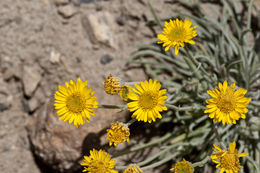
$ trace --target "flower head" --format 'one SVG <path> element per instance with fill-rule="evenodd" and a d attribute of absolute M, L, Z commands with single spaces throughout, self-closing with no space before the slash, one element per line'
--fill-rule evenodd
<path fill-rule="evenodd" d="M 152 123 L 150 122 L 155 121 L 156 118 L 162 118 L 160 112 L 164 110 L 167 110 L 167 108 L 164 104 L 166 99 L 168 97 L 163 95 L 166 93 L 166 89 L 164 89 L 160 90 L 161 86 L 162 85 L 155 80 L 154 82 L 151 78 L 148 83 L 148 81 L 142 82 L 138 85 L 139 84 L 135 84 L 136 90 L 134 87 L 132 90 L 133 92 L 128 93 L 128 97 L 131 101 L 126 105 L 128 105 L 128 109 L 132 112 L 134 111 L 132 117 L 137 119 L 138 121 L 142 121 Z"/>
<path fill-rule="evenodd" d="M 175 168 L 170 169 L 170 170 L 174 170 L 175 173 L 192 173 L 193 171 L 193 166 L 191 166 L 184 158 L 182 162 L 177 162 L 174 167 Z"/>
<path fill-rule="evenodd" d="M 93 96 L 94 92 L 91 92 L 91 88 L 88 88 L 87 83 L 87 81 L 82 82 L 80 78 L 78 78 L 77 82 L 75 82 L 71 80 L 70 83 L 66 82 L 64 86 L 59 85 L 59 91 L 55 91 L 55 100 L 54 107 L 57 111 L 57 113 L 60 117 L 59 119 L 64 121 L 64 122 L 69 120 L 69 123 L 72 123 L 74 120 L 74 125 L 78 127 L 84 124 L 86 119 L 88 123 L 91 115 L 95 116 L 94 109 L 98 107 L 98 103 L 95 96 Z"/>
<path fill-rule="evenodd" d="M 239 89 L 235 91 L 235 83 L 234 83 L 229 86 L 225 80 L 223 84 L 219 83 L 219 89 L 208 90 L 207 92 L 210 96 L 214 97 L 206 101 L 208 109 L 203 112 L 205 113 L 209 113 L 209 117 L 213 119 L 215 123 L 218 119 L 218 122 L 222 121 L 223 125 L 226 123 L 229 124 L 233 123 L 236 124 L 236 121 L 241 118 L 245 119 L 246 117 L 244 113 L 247 113 L 248 111 L 247 107 L 250 101 L 250 98 L 248 98 L 244 97 L 247 91 L 240 88 Z"/>
<path fill-rule="evenodd" d="M 192 23 L 192 21 L 185 19 L 184 21 L 177 19 L 175 20 L 171 20 L 168 22 L 166 21 L 164 26 L 163 33 L 158 35 L 158 39 L 161 40 L 157 43 L 163 43 L 163 47 L 167 47 L 165 49 L 165 51 L 168 51 L 170 47 L 174 47 L 175 45 L 175 53 L 177 56 L 179 49 L 179 47 L 184 47 L 184 43 L 196 44 L 195 43 L 193 40 L 190 40 L 197 35 L 196 30 L 193 30 L 198 27 L 196 26 L 191 27 Z"/>
<path fill-rule="evenodd" d="M 223 173 L 226 169 L 226 172 L 234 173 L 238 173 L 240 168 L 242 168 L 242 167 L 239 162 L 239 157 L 244 157 L 248 155 L 248 153 L 244 153 L 238 154 L 238 152 L 236 148 L 236 142 L 232 142 L 231 144 L 230 142 L 229 148 L 227 151 L 223 150 L 218 146 L 214 144 L 212 145 L 216 148 L 213 148 L 214 152 L 215 150 L 215 154 L 212 154 L 211 157 L 212 161 L 217 164 L 216 168 L 218 168 L 220 165 L 220 173 Z"/>
<path fill-rule="evenodd" d="M 104 87 L 105 92 L 108 94 L 115 95 L 119 93 L 120 89 L 121 88 L 120 83 L 118 79 L 114 77 L 110 74 L 105 81 L 103 85 Z"/>
<path fill-rule="evenodd" d="M 118 173 L 118 171 L 114 170 L 113 169 L 115 165 L 115 160 L 111 160 L 111 159 L 110 155 L 103 150 L 100 150 L 98 151 L 94 149 L 90 151 L 90 156 L 84 156 L 84 160 L 85 159 L 81 165 L 85 167 L 84 168 L 83 172 L 96 173 Z"/>
<path fill-rule="evenodd" d="M 128 168 L 122 173 L 143 173 L 143 172 L 140 168 L 139 166 L 135 165 L 132 165 L 128 166 Z"/>
<path fill-rule="evenodd" d="M 123 101 L 127 101 L 128 99 L 128 93 L 130 92 L 131 88 L 127 85 L 122 85 L 120 90 L 119 93 L 120 96 Z"/>
<path fill-rule="evenodd" d="M 118 120 L 115 124 L 111 123 L 111 128 L 107 130 L 107 135 L 108 135 L 107 139 L 109 140 L 109 145 L 111 146 L 114 142 L 114 146 L 116 146 L 120 143 L 122 143 L 126 141 L 129 142 L 129 138 L 130 134 L 129 129 L 125 124 L 121 123 L 118 122 Z"/>

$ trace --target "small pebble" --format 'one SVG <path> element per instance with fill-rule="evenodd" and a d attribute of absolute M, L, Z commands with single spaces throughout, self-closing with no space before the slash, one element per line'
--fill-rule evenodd
<path fill-rule="evenodd" d="M 117 24 L 121 26 L 125 25 L 126 17 L 122 15 L 120 16 L 116 19 Z"/>
<path fill-rule="evenodd" d="M 81 3 L 92 3 L 94 1 L 92 0 L 77 0 Z"/>
<path fill-rule="evenodd" d="M 102 56 L 100 60 L 100 63 L 103 65 L 105 65 L 111 62 L 113 59 L 109 54 L 106 54 Z"/>
<path fill-rule="evenodd" d="M 4 104 L 0 103 L 0 111 L 4 111 L 8 109 L 8 106 Z"/>

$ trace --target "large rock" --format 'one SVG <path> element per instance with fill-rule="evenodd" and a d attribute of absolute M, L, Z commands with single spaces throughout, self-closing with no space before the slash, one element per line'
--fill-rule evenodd
<path fill-rule="evenodd" d="M 77 13 L 77 8 L 72 5 L 73 4 L 67 4 L 69 5 L 61 6 L 58 8 L 58 13 L 64 17 L 65 18 L 69 18 L 73 16 Z"/>
<path fill-rule="evenodd" d="M 40 82 L 42 78 L 42 77 L 39 71 L 39 67 L 37 66 L 31 66 L 25 65 L 23 70 L 23 74 L 22 78 L 24 89 L 25 95 L 29 97 L 33 94 Z"/>
<path fill-rule="evenodd" d="M 90 39 L 94 44 L 98 42 L 115 49 L 117 49 L 118 45 L 116 38 L 115 31 L 114 33 L 115 27 L 115 20 L 113 16 L 108 12 L 105 12 L 102 11 L 91 14 L 90 13 L 87 17 L 85 16 L 82 17 L 82 24 L 84 28 L 89 36 Z"/>
<path fill-rule="evenodd" d="M 114 114 L 119 110 L 114 110 L 110 111 L 100 110 L 96 111 L 96 116 L 91 118 L 90 123 L 86 123 L 78 128 L 71 124 L 67 122 L 59 121 L 56 112 L 53 108 L 53 104 L 50 102 L 46 104 L 34 114 L 30 121 L 27 127 L 30 140 L 32 145 L 32 149 L 37 158 L 49 167 L 50 167 L 57 171 L 65 173 L 71 173 L 80 168 L 79 161 L 84 157 L 82 156 L 88 154 L 88 151 L 94 148 L 104 148 L 109 143 L 106 139 L 106 128 L 109 128 L 111 122 L 115 122 L 121 115 L 121 119 L 123 118 L 122 114 Z"/>
<path fill-rule="evenodd" d="M 65 5 L 69 3 L 69 0 L 56 0 L 54 1 L 56 5 Z"/>
<path fill-rule="evenodd" d="M 8 84 L 3 81 L 4 80 L 0 78 L 0 112 L 9 109 L 13 101 L 13 97 L 10 93 L 8 89 Z"/>

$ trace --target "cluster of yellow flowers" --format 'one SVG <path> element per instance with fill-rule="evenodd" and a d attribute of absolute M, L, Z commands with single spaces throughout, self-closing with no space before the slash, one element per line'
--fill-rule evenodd
<path fill-rule="evenodd" d="M 212 145 L 216 148 L 213 148 L 213 151 L 216 153 L 211 155 L 211 158 L 214 163 L 217 163 L 217 169 L 220 165 L 220 173 L 222 173 L 226 170 L 227 173 L 238 173 L 240 168 L 244 168 L 240 165 L 238 157 L 244 157 L 248 155 L 248 153 L 244 153 L 238 154 L 238 152 L 236 148 L 236 142 L 232 142 L 231 144 L 230 142 L 229 149 L 227 150 L 223 150 L 218 146 L 214 144 Z M 175 173 L 192 173 L 194 167 L 184 159 L 183 158 L 183 162 L 178 162 L 176 163 L 174 168 L 170 169 L 175 171 Z"/>
<path fill-rule="evenodd" d="M 109 75 L 103 84 L 105 92 L 112 95 L 119 94 L 123 101 L 127 101 L 128 110 L 135 113 L 133 113 L 132 117 L 139 121 L 149 122 L 150 123 L 158 118 L 162 118 L 160 113 L 168 108 L 164 105 L 167 98 L 166 93 L 166 89 L 161 89 L 161 84 L 155 80 L 150 79 L 149 81 L 140 82 L 131 87 L 124 84 L 120 84 L 119 80 L 111 75 Z M 59 90 L 55 94 L 55 101 L 54 106 L 61 120 L 68 121 L 78 127 L 82 125 L 90 120 L 90 115 L 95 115 L 94 108 L 98 108 L 98 103 L 94 94 L 87 85 L 87 81 L 82 82 L 80 78 L 75 82 L 71 80 L 70 83 L 66 82 L 64 86 L 59 86 Z M 116 161 L 110 159 L 110 155 L 102 150 L 98 151 L 94 149 L 90 153 L 89 157 L 85 156 L 85 161 L 80 165 L 85 166 L 84 172 L 103 173 L 114 173 L 118 171 L 113 170 Z M 117 121 L 115 124 L 111 123 L 110 129 L 107 129 L 107 137 L 110 146 L 112 145 L 116 146 L 125 142 L 129 142 L 130 131 L 129 130 L 128 125 Z M 125 173 L 138 173 L 143 171 L 136 165 L 130 165 L 125 171 Z"/>
<path fill-rule="evenodd" d="M 112 95 L 119 94 L 123 101 L 127 101 L 127 107 L 130 112 L 133 112 L 132 117 L 139 121 L 148 122 L 150 123 L 162 118 L 161 112 L 167 110 L 165 104 L 167 97 L 166 95 L 167 89 L 161 89 L 161 84 L 156 80 L 149 79 L 143 82 L 141 81 L 131 86 L 121 82 L 119 79 L 109 75 L 103 84 L 105 92 Z M 59 90 L 55 94 L 55 101 L 54 106 L 61 120 L 68 121 L 78 127 L 82 125 L 90 120 L 90 115 L 95 116 L 94 109 L 99 107 L 99 103 L 97 102 L 92 89 L 87 86 L 87 81 L 82 81 L 79 77 L 76 82 L 72 81 L 65 83 L 65 86 L 59 86 Z M 207 108 L 204 113 L 209 113 L 209 117 L 215 122 L 221 122 L 224 124 L 235 124 L 241 118 L 246 118 L 245 114 L 248 110 L 247 107 L 251 99 L 244 97 L 247 91 L 240 88 L 235 91 L 235 82 L 229 86 L 226 80 L 224 83 L 219 83 L 218 88 L 206 91 L 212 98 L 206 100 Z M 165 23 L 165 28 L 162 34 L 158 35 L 159 43 L 163 43 L 166 51 L 175 46 L 175 54 L 177 55 L 180 46 L 184 48 L 184 43 L 196 44 L 191 39 L 197 35 L 194 30 L 197 26 L 191 27 L 192 22 L 186 19 L 183 21 L 176 19 Z M 216 153 L 211 155 L 213 162 L 220 166 L 220 172 L 237 173 L 241 167 L 238 157 L 243 157 L 249 154 L 245 153 L 238 154 L 235 141 L 229 145 L 229 150 L 223 150 L 215 144 L 213 149 Z M 90 151 L 90 156 L 84 156 L 84 160 L 81 164 L 84 168 L 83 172 L 96 173 L 118 173 L 114 170 L 115 160 L 111 160 L 110 154 L 102 150 L 98 151 L 94 149 Z M 107 130 L 107 137 L 110 146 L 112 145 L 116 146 L 125 142 L 129 142 L 130 132 L 127 124 L 116 122 L 115 124 L 111 123 L 111 128 Z M 177 162 L 172 170 L 176 173 L 192 173 L 194 166 L 184 159 L 182 162 Z M 137 173 L 144 172 L 137 165 L 130 165 L 123 173 Z"/>

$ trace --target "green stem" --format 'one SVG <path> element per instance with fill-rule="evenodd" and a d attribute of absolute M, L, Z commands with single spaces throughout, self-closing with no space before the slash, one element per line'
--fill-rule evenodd
<path fill-rule="evenodd" d="M 180 152 L 177 152 L 169 156 L 164 159 L 154 163 L 148 166 L 142 167 L 140 168 L 144 171 L 145 170 L 151 169 L 155 167 L 159 166 L 171 160 L 176 157 L 179 153 Z M 116 170 L 123 170 L 127 168 L 127 166 L 116 166 Z"/>
<path fill-rule="evenodd" d="M 129 126 L 137 120 L 135 119 L 131 119 L 131 120 L 127 122 L 127 126 Z"/>
<path fill-rule="evenodd" d="M 166 135 L 156 140 L 149 143 L 138 146 L 130 149 L 124 150 L 120 152 L 116 153 L 113 156 L 112 154 L 112 158 L 114 158 L 127 154 L 141 150 L 147 148 L 155 146 L 167 140 L 172 137 L 173 134 L 171 133 L 167 133 Z"/>
<path fill-rule="evenodd" d="M 140 83 L 138 82 L 124 82 L 124 84 L 130 86 L 135 86 L 133 85 Z"/>
<path fill-rule="evenodd" d="M 210 129 L 206 128 L 200 128 L 198 129 L 194 130 L 196 131 L 192 131 L 189 133 L 188 134 L 184 133 L 176 137 L 169 142 L 172 144 L 173 144 L 180 141 L 185 140 L 183 139 L 188 138 L 194 136 L 195 136 L 201 133 L 205 133 L 210 131 Z"/>
<path fill-rule="evenodd" d="M 178 107 L 174 105 L 168 104 L 166 102 L 165 106 L 170 109 L 172 109 L 178 111 L 190 111 L 194 109 L 194 107 L 192 106 L 182 107 Z"/>
<path fill-rule="evenodd" d="M 184 47 L 186 53 L 188 57 L 188 58 L 184 56 L 184 59 L 189 67 L 191 68 L 196 77 L 200 80 L 204 79 L 208 80 L 206 78 L 202 76 L 200 72 L 198 70 L 196 66 L 199 66 L 199 64 L 195 58 L 191 55 L 187 47 Z M 206 81 L 202 81 L 202 85 L 204 89 L 207 89 L 207 85 Z M 210 76 L 207 73 L 203 68 L 202 70 L 205 74 L 208 78 Z"/>
<path fill-rule="evenodd" d="M 221 139 L 216 127 L 215 126 L 215 122 L 213 125 L 213 130 L 217 139 L 219 143 L 223 149 L 227 149 L 226 148 Z"/>
<path fill-rule="evenodd" d="M 205 165 L 210 159 L 210 156 L 207 156 L 207 157 L 203 159 L 203 160 L 192 164 L 192 166 L 197 167 L 201 167 Z"/>
<path fill-rule="evenodd" d="M 251 29 L 251 21 L 252 9 L 254 0 L 250 0 L 248 10 L 248 18 L 247 25 L 247 29 Z"/>
<path fill-rule="evenodd" d="M 180 146 L 180 142 L 175 142 L 177 143 L 173 144 L 170 146 L 162 150 L 155 154 L 150 157 L 149 157 L 145 160 L 141 162 L 139 162 L 140 167 L 141 166 L 146 165 L 153 161 L 157 158 L 158 158 L 163 155 L 165 154 L 174 148 Z"/>
<path fill-rule="evenodd" d="M 157 23 L 157 26 L 158 24 L 160 28 L 163 29 L 163 25 L 162 25 L 160 20 L 156 14 L 156 12 L 155 12 L 153 7 L 152 6 L 150 2 L 150 0 L 147 0 L 147 4 L 154 18 L 156 23 Z"/>
<path fill-rule="evenodd" d="M 199 65 L 199 64 L 195 58 L 191 55 L 187 47 L 184 47 L 184 48 L 186 52 L 186 53 L 193 63 L 197 66 Z"/>
<path fill-rule="evenodd" d="M 125 110 L 127 107 L 127 105 L 108 105 L 100 104 L 99 103 L 98 108 L 111 109 L 118 109 Z"/>
<path fill-rule="evenodd" d="M 155 167 L 157 167 L 173 159 L 173 158 L 177 158 L 175 157 L 180 153 L 178 152 L 175 153 L 165 158 L 164 159 L 154 163 L 148 166 L 142 167 L 142 170 L 146 170 L 151 169 Z"/>

